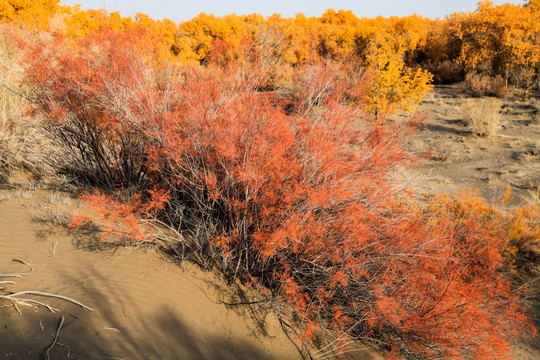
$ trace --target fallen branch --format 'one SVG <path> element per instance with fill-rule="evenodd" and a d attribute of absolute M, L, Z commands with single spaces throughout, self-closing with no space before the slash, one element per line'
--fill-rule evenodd
<path fill-rule="evenodd" d="M 29 299 L 20 299 L 16 298 L 6 297 L 6 299 L 10 300 L 11 304 L 20 315 L 22 315 L 22 313 L 18 307 L 17 308 L 17 304 L 32 307 L 36 305 L 38 305 L 46 308 L 53 313 L 60 311 L 60 310 L 49 305 L 35 300 Z M 3 305 L 6 306 L 10 306 L 8 305 Z"/>
<path fill-rule="evenodd" d="M 304 345 L 306 344 L 302 344 L 300 348 L 290 335 L 288 330 L 286 329 L 288 328 L 294 332 L 294 328 L 280 317 L 278 317 L 278 320 L 280 324 L 281 328 L 283 332 L 291 343 L 292 343 L 299 353 L 303 359 L 307 359 L 314 360 L 309 349 Z"/>
<path fill-rule="evenodd" d="M 22 264 L 25 265 L 34 265 L 32 264 L 27 262 L 19 259 L 12 259 L 13 262 L 17 262 Z"/>
<path fill-rule="evenodd" d="M 11 277 L 22 278 L 22 275 L 20 274 L 0 274 L 0 277 Z"/>
<path fill-rule="evenodd" d="M 120 333 L 120 330 L 116 329 L 118 328 L 109 327 L 105 327 L 102 329 L 107 330 L 109 330 L 114 331 Z"/>
<path fill-rule="evenodd" d="M 18 307 L 17 308 L 17 304 L 16 302 L 12 302 L 12 304 L 14 308 L 19 314 L 20 315 L 22 315 L 22 313 Z"/>
<path fill-rule="evenodd" d="M 17 303 L 25 305 L 30 305 L 27 303 L 32 303 L 43 306 L 52 312 L 59 310 L 50 306 L 34 300 L 28 299 L 23 299 L 17 298 L 17 296 L 24 295 L 31 295 L 56 298 L 66 301 L 70 302 L 81 307 L 85 310 L 89 311 L 93 311 L 93 309 L 75 300 L 65 296 L 47 293 L 36 291 L 22 291 L 20 292 L 14 293 L 6 295 L 0 295 L 0 300 L 5 299 L 10 300 Z"/>
<path fill-rule="evenodd" d="M 50 359 L 50 355 L 49 354 L 50 350 L 54 347 L 57 342 L 59 335 L 60 332 L 65 319 L 63 316 L 60 319 L 58 327 L 53 341 L 49 347 L 45 350 L 45 359 L 48 360 Z"/>
<path fill-rule="evenodd" d="M 240 302 L 231 303 L 223 301 L 219 301 L 216 303 L 220 304 L 223 304 L 227 306 L 234 306 L 247 305 L 251 305 L 263 303 L 270 302 L 269 300 L 260 300 L 256 301 L 252 301 Z"/>
<path fill-rule="evenodd" d="M 16 301 L 21 304 L 23 305 L 32 306 L 32 304 L 38 305 L 47 308 L 51 313 L 59 312 L 60 310 L 49 305 L 32 299 L 27 299 L 21 300 L 17 299 Z"/>

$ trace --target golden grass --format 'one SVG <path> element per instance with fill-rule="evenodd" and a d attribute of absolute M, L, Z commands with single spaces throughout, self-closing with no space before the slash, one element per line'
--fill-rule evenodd
<path fill-rule="evenodd" d="M 500 126 L 501 110 L 501 106 L 500 101 L 496 98 L 487 97 L 478 99 L 472 98 L 466 99 L 461 105 L 461 110 L 465 117 L 466 124 L 473 133 L 482 137 L 486 137 L 494 135 L 496 130 Z"/>

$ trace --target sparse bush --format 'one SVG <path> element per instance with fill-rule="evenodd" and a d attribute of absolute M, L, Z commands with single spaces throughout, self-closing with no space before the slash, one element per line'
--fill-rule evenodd
<path fill-rule="evenodd" d="M 22 62 L 26 72 L 25 83 L 34 89 L 27 95 L 32 103 L 31 111 L 34 115 L 43 117 L 42 129 L 60 144 L 58 151 L 47 158 L 46 163 L 55 168 L 57 173 L 75 178 L 81 184 L 111 189 L 121 187 L 125 189 L 136 188 L 143 182 L 147 148 L 152 145 L 144 142 L 144 129 L 146 122 L 166 110 L 155 106 L 166 106 L 169 96 L 173 96 L 171 89 L 165 88 L 158 92 L 152 91 L 156 74 L 154 68 L 145 65 L 146 58 L 140 48 L 126 45 L 131 42 L 135 43 L 142 35 L 138 28 L 130 32 L 116 33 L 110 30 L 80 40 L 75 55 L 60 38 L 44 42 L 37 46 L 24 44 L 33 48 L 26 55 L 27 62 Z M 57 70 L 65 72 L 66 76 L 57 74 Z M 107 47 L 99 47 L 100 43 L 107 43 Z M 40 61 L 29 61 L 30 57 Z"/>
<path fill-rule="evenodd" d="M 530 91 L 536 87 L 538 83 L 539 78 L 536 69 L 529 67 L 521 66 L 523 67 L 515 68 L 509 75 L 509 82 L 516 85 L 516 86 L 523 91 L 523 97 L 527 97 Z"/>
<path fill-rule="evenodd" d="M 536 98 L 537 99 L 531 99 L 531 104 L 533 108 L 533 111 L 531 116 L 532 120 L 536 121 L 540 121 L 540 99 Z"/>
<path fill-rule="evenodd" d="M 478 99 L 472 98 L 467 98 L 461 105 L 461 110 L 465 117 L 466 124 L 473 133 L 479 136 L 484 137 L 494 135 L 496 130 L 500 126 L 501 108 L 499 100 L 495 98 L 482 98 Z"/>
<path fill-rule="evenodd" d="M 466 88 L 468 93 L 476 97 L 489 96 L 494 96 L 500 98 L 505 96 L 509 94 L 509 90 L 505 83 L 504 79 L 500 76 L 491 77 L 487 75 L 483 75 L 479 73 L 467 73 L 465 77 L 465 82 Z"/>

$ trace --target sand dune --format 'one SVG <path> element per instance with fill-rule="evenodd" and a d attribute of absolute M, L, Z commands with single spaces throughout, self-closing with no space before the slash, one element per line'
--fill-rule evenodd
<path fill-rule="evenodd" d="M 5 200 L 0 205 L 0 273 L 26 273 L 20 278 L 4 278 L 0 281 L 11 280 L 16 284 L 0 284 L 7 291 L 33 290 L 63 295 L 77 300 L 94 309 L 92 313 L 62 300 L 32 297 L 62 310 L 54 314 L 43 308 L 37 309 L 19 305 L 22 316 L 12 306 L 0 307 L 0 357 L 8 359 L 38 359 L 53 340 L 61 316 L 66 317 L 58 342 L 69 347 L 69 357 L 77 359 L 299 359 L 299 353 L 283 333 L 273 315 L 253 312 L 246 308 L 229 308 L 218 302 L 224 295 L 221 281 L 214 276 L 189 265 L 183 267 L 168 263 L 156 253 L 132 248 L 90 249 L 94 240 L 88 234 L 75 236 L 60 228 L 33 222 L 31 217 L 39 197 L 48 196 L 42 193 L 30 199 Z M 67 359 L 67 348 L 57 345 L 50 351 L 51 359 Z"/>

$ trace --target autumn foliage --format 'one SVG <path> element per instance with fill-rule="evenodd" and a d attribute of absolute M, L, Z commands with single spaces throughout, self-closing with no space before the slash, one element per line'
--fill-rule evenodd
<path fill-rule="evenodd" d="M 75 217 L 71 227 L 77 229 L 92 221 L 102 227 L 102 240 L 132 243 L 155 241 L 176 257 L 220 270 L 227 278 L 253 287 L 257 302 L 268 305 L 294 329 L 305 344 L 327 331 L 338 340 L 328 349 L 311 353 L 314 358 L 347 351 L 355 340 L 385 350 L 389 357 L 503 359 L 511 354 L 511 343 L 535 332 L 520 301 L 526 288 L 514 286 L 508 279 L 523 272 L 523 265 L 540 239 L 539 209 L 531 207 L 504 212 L 467 192 L 458 197 L 438 196 L 421 199 L 395 185 L 392 170 L 415 161 L 402 149 L 402 142 L 422 121 L 420 114 L 409 120 L 389 121 L 385 115 L 413 108 L 430 89 L 430 81 L 451 82 L 465 79 L 471 90 L 490 95 L 505 94 L 511 84 L 527 88 L 538 86 L 540 55 L 537 0 L 525 6 L 497 5 L 481 0 L 477 12 L 454 14 L 441 21 L 419 17 L 361 19 L 349 11 L 328 10 L 319 18 L 248 15 L 219 17 L 204 14 L 178 25 L 168 20 L 156 21 L 141 13 L 130 19 L 115 13 L 61 6 L 55 1 L 0 1 L 0 21 L 12 25 L 11 40 L 21 47 L 25 94 L 32 103 L 28 112 L 42 119 L 43 129 L 60 147 L 47 158 L 57 173 L 92 191 L 82 197 L 97 211 L 94 217 Z"/>
<path fill-rule="evenodd" d="M 99 212 L 94 221 L 103 226 L 106 239 L 137 242 L 158 239 L 174 254 L 220 270 L 228 279 L 237 279 L 254 287 L 264 303 L 269 303 L 282 319 L 293 324 L 302 340 L 313 340 L 322 330 L 330 332 L 342 339 L 333 351 L 344 352 L 349 341 L 362 341 L 407 358 L 503 358 L 511 353 L 511 342 L 534 331 L 519 301 L 522 294 L 499 272 L 504 260 L 502 254 L 521 240 L 518 229 L 536 237 L 519 216 L 510 221 L 491 212 L 487 204 L 471 195 L 456 198 L 438 197 L 426 201 L 414 200 L 412 194 L 398 191 L 390 176 L 394 167 L 414 162 L 400 144 L 421 121 L 421 117 L 394 122 L 370 111 L 369 92 L 381 69 L 364 72 L 347 62 L 337 63 L 330 58 L 342 53 L 342 43 L 325 41 L 330 59 L 304 65 L 290 78 L 292 91 L 283 95 L 265 90 L 276 57 L 252 51 L 248 62 L 223 61 L 201 65 L 179 66 L 155 55 L 144 26 L 122 31 L 106 28 L 79 38 L 57 36 L 50 40 L 19 41 L 25 53 L 26 83 L 31 89 L 32 111 L 43 118 L 45 128 L 67 152 L 52 160 L 57 169 L 79 183 L 99 190 L 84 197 Z M 325 21 L 342 24 L 356 21 L 350 13 L 330 13 Z M 236 45 L 219 44 L 229 59 L 235 58 Z M 80 227 L 89 219 L 76 218 L 73 227 Z M 409 80 L 423 75 L 410 69 Z M 406 62 L 395 58 L 398 69 Z"/>

